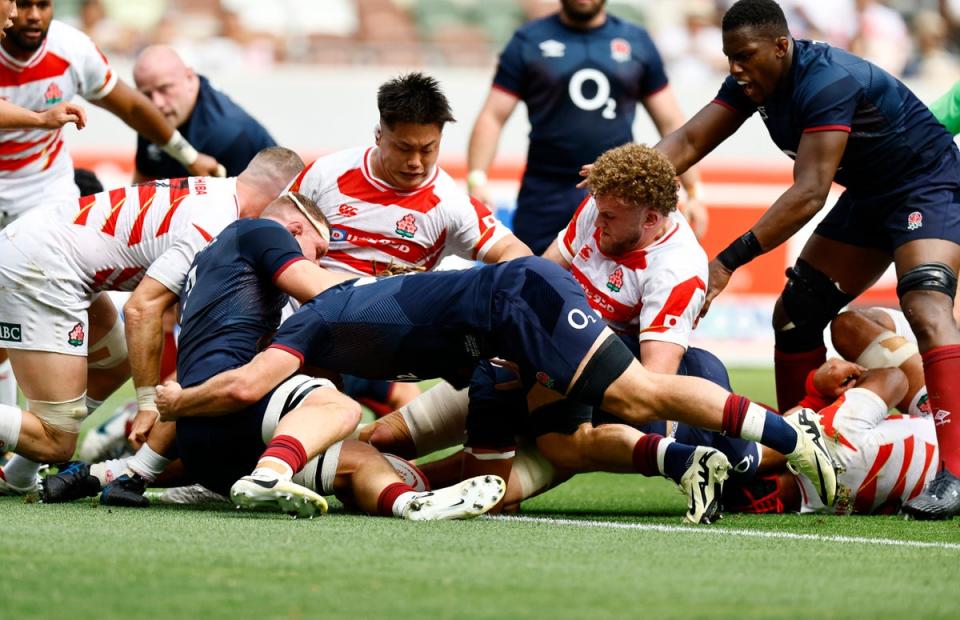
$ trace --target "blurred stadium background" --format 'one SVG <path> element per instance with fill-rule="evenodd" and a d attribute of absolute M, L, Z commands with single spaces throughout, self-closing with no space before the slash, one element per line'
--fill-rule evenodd
<path fill-rule="evenodd" d="M 500 49 L 523 21 L 557 10 L 558 0 L 124 0 L 56 0 L 56 16 L 83 29 L 98 43 L 121 76 L 132 83 L 130 69 L 137 52 L 151 43 L 171 43 L 197 71 L 207 76 L 261 121 L 280 143 L 298 150 L 308 159 L 333 150 L 370 143 L 376 118 L 375 91 L 380 82 L 405 70 L 425 70 L 440 79 L 460 122 L 446 128 L 440 163 L 456 177 L 464 178 L 467 137 L 490 84 Z M 931 101 L 960 77 L 960 0 L 781 0 L 795 37 L 823 40 L 850 49 L 902 77 L 924 101 Z M 718 20 L 732 0 L 608 0 L 608 11 L 647 26 L 656 41 L 682 108 L 690 116 L 713 98 L 726 72 Z M 777 151 L 756 117 L 701 164 L 712 221 L 704 245 L 711 256 L 748 228 L 791 181 L 790 159 Z M 771 309 L 783 283 L 783 273 L 801 247 L 813 223 L 802 234 L 739 271 L 695 334 L 694 343 L 714 350 L 732 366 L 769 366 L 772 362 Z M 124 184 L 131 176 L 135 137 L 118 119 L 93 107 L 88 128 L 69 137 L 76 164 L 96 170 L 108 187 Z M 528 126 L 525 114 L 514 114 L 506 126 L 491 175 L 498 213 L 508 223 L 526 152 Z M 889 272 L 861 302 L 896 305 L 894 277 Z M 637 141 L 655 143 L 658 134 L 642 112 L 634 129 Z"/>

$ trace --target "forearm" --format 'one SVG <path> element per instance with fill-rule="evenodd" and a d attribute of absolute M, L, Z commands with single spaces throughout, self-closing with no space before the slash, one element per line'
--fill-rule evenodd
<path fill-rule="evenodd" d="M 122 108 L 126 112 L 118 115 L 131 128 L 151 142 L 159 146 L 164 146 L 169 142 L 175 130 L 159 110 L 146 99 L 137 97 L 133 99 L 128 107 Z"/>
<path fill-rule="evenodd" d="M 176 418 L 197 416 L 212 417 L 222 416 L 241 409 L 249 405 L 250 401 L 242 392 L 242 374 L 236 369 L 218 374 L 197 386 L 183 389 L 172 408 Z M 165 414 L 165 418 L 173 416 Z"/>
<path fill-rule="evenodd" d="M 682 130 L 665 135 L 654 147 L 663 153 L 672 164 L 683 182 L 685 177 L 689 178 L 688 170 L 700 159 L 696 146 L 687 138 L 688 133 Z M 684 188 L 689 187 L 684 180 Z"/>
<path fill-rule="evenodd" d="M 826 196 L 819 192 L 807 190 L 795 185 L 789 188 L 761 217 L 751 229 L 759 242 L 765 253 L 779 246 L 799 231 L 825 204 Z"/>
<path fill-rule="evenodd" d="M 0 99 L 0 129 L 23 129 L 36 128 L 41 126 L 40 114 L 21 107 L 4 100 Z"/>
<path fill-rule="evenodd" d="M 136 388 L 151 388 L 160 382 L 160 359 L 163 345 L 162 310 L 153 310 L 145 308 L 127 307 L 125 311 L 125 332 L 132 378 Z"/>
<path fill-rule="evenodd" d="M 493 114 L 482 112 L 477 120 L 470 137 L 468 148 L 467 162 L 469 171 L 479 170 L 484 172 L 488 170 L 496 154 L 498 143 L 503 126 Z"/>

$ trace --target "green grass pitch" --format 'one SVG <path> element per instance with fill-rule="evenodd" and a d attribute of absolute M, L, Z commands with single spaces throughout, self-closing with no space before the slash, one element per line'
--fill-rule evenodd
<path fill-rule="evenodd" d="M 25 503 L 22 498 L 0 498 L 0 619 L 197 618 L 591 618 L 891 618 L 960 617 L 960 522 L 918 523 L 891 517 L 728 516 L 714 527 L 681 528 L 684 500 L 666 481 L 598 474 L 580 477 L 526 504 L 520 519 L 482 519 L 470 522 L 414 523 L 333 513 L 314 520 L 296 520 L 280 515 L 240 513 L 223 507 L 156 507 L 145 510 L 105 508 L 92 501 L 53 506 Z M 738 371 L 733 375 L 736 389 L 756 399 L 773 401 L 770 371 Z"/>

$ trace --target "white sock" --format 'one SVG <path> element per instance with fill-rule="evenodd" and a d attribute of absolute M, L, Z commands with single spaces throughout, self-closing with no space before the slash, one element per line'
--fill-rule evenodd
<path fill-rule="evenodd" d="M 94 399 L 88 395 L 86 398 L 86 402 L 87 414 L 91 415 L 102 405 L 103 401 Z"/>
<path fill-rule="evenodd" d="M 3 466 L 3 476 L 10 485 L 20 488 L 25 488 L 31 486 L 34 482 L 39 471 L 41 465 L 17 454 Z"/>
<path fill-rule="evenodd" d="M 669 437 L 665 437 L 658 443 L 657 450 L 657 465 L 659 472 L 666 477 L 665 466 L 665 457 L 667 448 L 670 444 L 675 442 L 675 439 Z"/>
<path fill-rule="evenodd" d="M 7 451 L 14 451 L 18 443 L 22 422 L 23 412 L 17 407 L 4 404 L 0 404 L 0 453 Z"/>
<path fill-rule="evenodd" d="M 129 472 L 128 463 L 131 457 L 119 459 L 112 459 L 101 463 L 97 463 L 90 466 L 90 474 L 97 478 L 100 482 L 101 486 L 105 486 L 123 474 Z"/>
<path fill-rule="evenodd" d="M 17 384 L 16 379 L 13 373 L 11 364 L 9 359 L 0 364 L 0 404 L 14 406 L 18 406 L 17 393 Z"/>
<path fill-rule="evenodd" d="M 286 481 L 290 481 L 294 474 L 293 470 L 288 463 L 278 458 L 270 456 L 261 457 L 258 462 L 258 467 L 254 470 L 253 475 L 258 475 L 257 472 L 269 472 L 272 476 Z M 280 472 L 273 469 L 265 467 L 259 467 L 259 464 L 265 461 L 278 465 L 282 467 L 284 471 Z"/>
<path fill-rule="evenodd" d="M 395 517 L 402 518 L 403 514 L 409 503 L 415 499 L 420 494 L 410 491 L 399 494 L 392 507 L 392 512 Z"/>
<path fill-rule="evenodd" d="M 170 460 L 152 450 L 148 444 L 144 444 L 133 457 L 128 460 L 127 465 L 128 469 L 144 478 L 148 482 L 152 482 L 159 476 L 170 462 Z"/>
<path fill-rule="evenodd" d="M 760 406 L 751 402 L 748 406 L 741 429 L 740 437 L 745 440 L 759 442 L 762 438 L 766 418 L 767 410 Z"/>

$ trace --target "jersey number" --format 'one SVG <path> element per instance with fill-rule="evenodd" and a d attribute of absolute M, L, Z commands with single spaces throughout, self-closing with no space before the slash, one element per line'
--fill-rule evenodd
<path fill-rule="evenodd" d="M 611 88 L 607 75 L 596 69 L 582 69 L 573 74 L 569 83 L 569 95 L 574 104 L 579 108 L 586 111 L 593 111 L 603 108 L 601 115 L 603 118 L 611 120 L 616 118 L 616 100 L 610 97 Z M 596 84 L 596 93 L 590 98 L 584 95 L 583 88 L 586 82 L 592 82 Z"/>
<path fill-rule="evenodd" d="M 183 289 L 180 311 L 180 316 L 185 315 L 188 300 L 196 282 L 197 270 L 196 266 L 194 264 L 188 272 Z"/>

